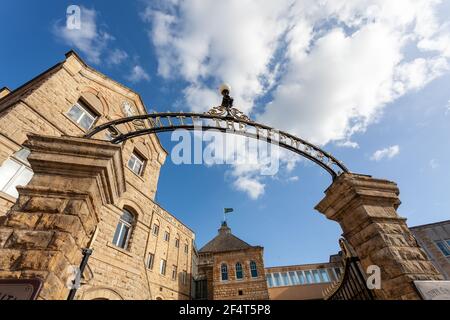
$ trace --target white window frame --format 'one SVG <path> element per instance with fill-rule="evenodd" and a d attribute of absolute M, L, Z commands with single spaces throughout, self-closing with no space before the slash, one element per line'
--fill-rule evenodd
<path fill-rule="evenodd" d="M 160 264 L 160 274 L 165 276 L 166 274 L 167 265 L 167 261 L 165 259 L 161 259 Z"/>
<path fill-rule="evenodd" d="M 80 127 L 87 131 L 91 129 L 95 123 L 98 118 L 98 116 L 91 110 L 90 110 L 88 106 L 83 103 L 79 101 L 73 105 L 66 114 L 70 119 Z M 89 117 L 92 121 L 91 126 L 90 124 L 89 128 L 85 128 L 81 125 L 82 121 L 82 120 L 85 116 Z M 79 119 L 75 119 L 70 115 L 70 111 L 74 108 L 76 108 L 80 109 L 81 113 L 81 115 L 77 118 Z"/>
<path fill-rule="evenodd" d="M 34 174 L 27 159 L 30 152 L 27 148 L 22 148 L 7 159 L 3 163 L 1 167 L 8 166 L 10 162 L 12 162 L 20 166 L 15 171 L 15 172 L 4 185 L 4 186 L 0 188 L 0 191 L 5 193 L 15 198 L 19 197 L 16 187 L 20 184 L 16 181 L 19 181 L 26 173 L 31 174 L 27 182 L 23 184 L 21 183 L 20 185 L 27 185 L 32 178 Z M 23 152 L 27 155 L 21 158 Z"/>
<path fill-rule="evenodd" d="M 118 223 L 117 228 L 120 224 L 120 230 L 117 238 L 115 243 L 113 238 L 113 243 L 116 247 L 121 248 L 126 250 L 128 248 L 129 242 L 133 228 L 133 224 L 126 221 L 121 216 Z M 120 240 L 125 227 L 129 228 L 128 229 L 128 232 L 123 247 L 118 244 Z M 133 214 L 128 211 L 125 210 L 126 212 L 134 217 Z"/>
<path fill-rule="evenodd" d="M 160 227 L 158 224 L 154 223 L 153 226 L 152 230 L 152 234 L 153 236 L 157 236 L 159 235 L 159 231 Z"/>
<path fill-rule="evenodd" d="M 133 171 L 136 175 L 141 176 L 144 170 L 144 167 L 146 160 L 136 152 L 132 152 L 132 153 L 129 160 L 127 164 L 128 168 Z M 138 171 L 137 168 L 137 164 L 140 164 L 140 168 Z M 132 164 L 129 163 L 133 162 L 132 163 Z"/>
<path fill-rule="evenodd" d="M 154 265 L 155 255 L 153 253 L 149 253 L 149 255 L 147 261 L 147 267 L 149 270 L 153 270 Z"/>

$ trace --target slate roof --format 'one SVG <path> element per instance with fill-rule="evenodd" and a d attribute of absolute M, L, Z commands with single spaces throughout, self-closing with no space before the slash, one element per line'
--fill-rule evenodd
<path fill-rule="evenodd" d="M 252 246 L 244 241 L 238 238 L 231 233 L 231 229 L 227 225 L 225 221 L 219 230 L 219 234 L 199 250 L 199 253 L 203 253 L 231 251 L 240 250 L 250 248 L 252 248 Z"/>

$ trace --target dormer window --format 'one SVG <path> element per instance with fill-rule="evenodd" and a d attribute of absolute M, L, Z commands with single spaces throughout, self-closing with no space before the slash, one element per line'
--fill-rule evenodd
<path fill-rule="evenodd" d="M 67 116 L 71 119 L 77 124 L 81 127 L 86 130 L 89 130 L 93 125 L 97 119 L 98 117 L 86 104 L 81 101 L 79 101 L 68 111 Z"/>
<path fill-rule="evenodd" d="M 141 156 L 135 152 L 133 152 L 128 162 L 128 167 L 135 173 L 140 176 L 142 174 L 145 162 L 145 159 Z"/>

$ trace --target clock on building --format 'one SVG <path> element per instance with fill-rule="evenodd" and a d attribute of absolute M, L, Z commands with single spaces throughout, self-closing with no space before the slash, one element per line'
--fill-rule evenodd
<path fill-rule="evenodd" d="M 130 117 L 135 115 L 135 110 L 131 103 L 127 102 L 129 101 L 124 101 L 122 105 L 123 112 L 125 116 Z"/>

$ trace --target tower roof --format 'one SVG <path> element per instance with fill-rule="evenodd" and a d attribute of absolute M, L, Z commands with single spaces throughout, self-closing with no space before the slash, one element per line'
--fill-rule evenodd
<path fill-rule="evenodd" d="M 243 249 L 252 248 L 252 246 L 244 241 L 238 238 L 231 233 L 231 230 L 228 226 L 226 222 L 223 222 L 218 232 L 219 232 L 217 236 L 210 241 L 198 251 L 201 253 L 219 252 L 230 251 L 241 250 Z"/>

